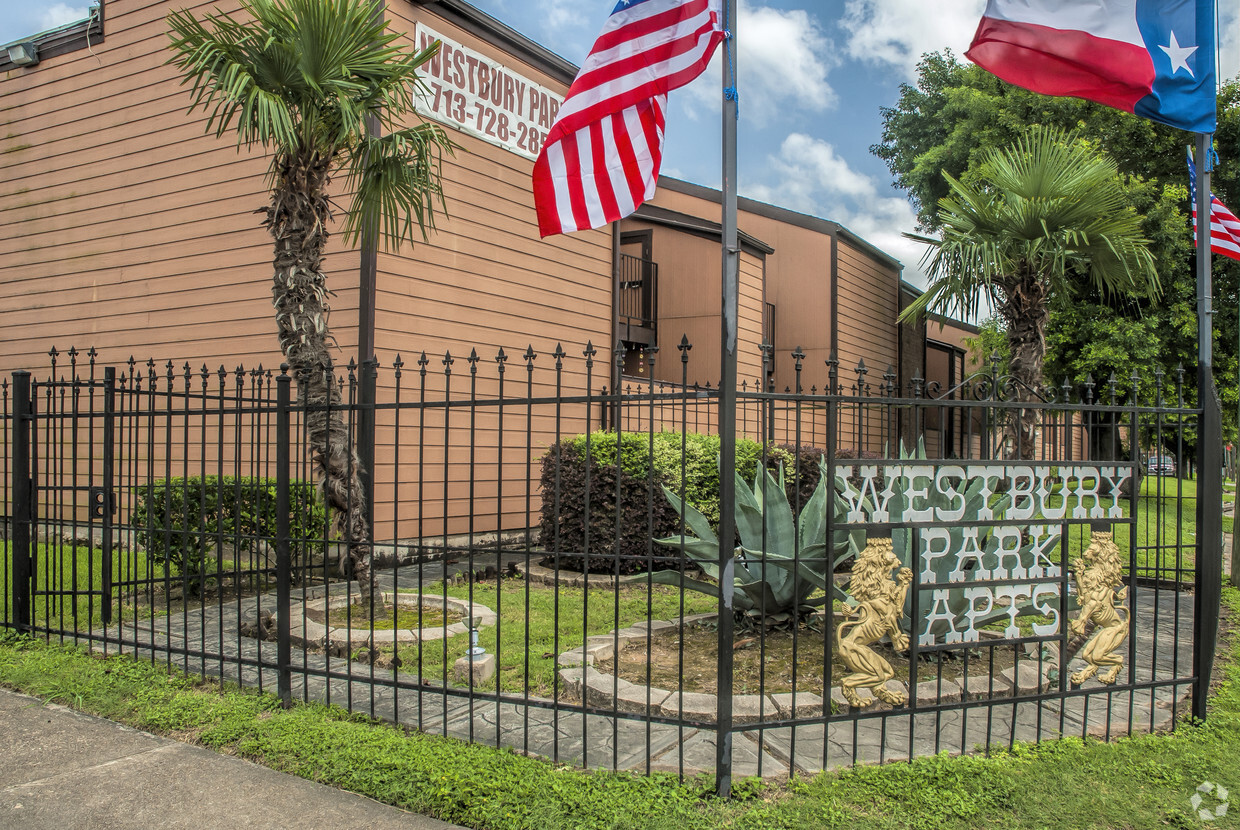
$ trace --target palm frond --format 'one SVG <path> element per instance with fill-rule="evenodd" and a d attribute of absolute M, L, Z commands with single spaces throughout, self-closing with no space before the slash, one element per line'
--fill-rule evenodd
<path fill-rule="evenodd" d="M 260 145 L 275 150 L 275 158 L 317 158 L 344 165 L 354 198 L 344 232 L 352 243 L 371 233 L 378 234 L 391 248 L 418 235 L 425 239 L 444 203 L 439 181 L 442 153 L 456 148 L 440 127 L 422 123 L 409 127 L 417 93 L 424 88 L 418 72 L 439 49 L 438 42 L 416 51 L 398 42 L 402 36 L 388 28 L 372 0 L 240 0 L 241 10 L 233 14 L 217 11 L 198 18 L 184 10 L 168 15 L 173 63 L 191 90 L 190 111 L 201 110 L 208 115 L 207 130 L 219 136 L 234 129 L 240 146 Z"/>
<path fill-rule="evenodd" d="M 440 180 L 442 153 L 453 153 L 455 146 L 441 128 L 431 123 L 424 123 L 379 137 L 366 137 L 350 149 L 348 182 L 355 195 L 344 229 L 345 238 L 352 243 L 375 234 L 390 248 L 396 248 L 404 241 L 413 241 L 416 232 L 424 241 L 434 227 L 436 206 L 442 210 L 445 206 Z"/>
<path fill-rule="evenodd" d="M 931 246 L 923 260 L 932 279 L 932 287 L 905 312 L 905 317 L 931 310 L 970 313 L 976 311 L 983 297 L 1001 307 L 1012 281 L 1025 274 L 1038 274 L 1053 292 L 1064 292 L 1072 280 L 1082 275 L 1104 294 L 1156 295 L 1159 285 L 1153 259 L 1141 235 L 1140 218 L 1129 205 L 1113 162 L 1092 148 L 1057 131 L 1037 127 L 1011 147 L 993 150 L 985 155 L 977 182 L 966 184 L 947 175 L 950 193 L 939 202 L 942 240 L 923 240 Z"/>

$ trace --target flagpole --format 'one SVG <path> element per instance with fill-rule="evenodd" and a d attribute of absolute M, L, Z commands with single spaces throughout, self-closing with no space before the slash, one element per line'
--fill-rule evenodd
<path fill-rule="evenodd" d="M 716 782 L 718 795 L 725 798 L 730 795 L 732 772 L 733 683 L 734 581 L 736 418 L 738 295 L 737 166 L 737 130 L 738 104 L 735 83 L 733 30 L 736 24 L 736 0 L 724 0 L 723 26 L 725 30 L 723 72 L 722 157 L 722 272 L 721 343 L 721 377 L 719 390 L 720 478 L 719 572 L 717 692 Z"/>
<path fill-rule="evenodd" d="M 1213 379 L 1212 352 L 1212 292 L 1211 247 L 1212 223 L 1210 169 L 1210 135 L 1197 132 L 1195 158 L 1197 185 L 1196 197 L 1197 231 L 1196 235 L 1197 299 L 1199 348 L 1198 363 L 1198 404 L 1202 410 L 1196 450 L 1197 472 L 1197 522 L 1194 619 L 1194 674 L 1196 678 L 1192 704 L 1194 718 L 1204 719 L 1218 628 L 1222 575 L 1222 529 L 1221 516 L 1222 474 L 1221 447 L 1222 443 L 1220 406 Z"/>
<path fill-rule="evenodd" d="M 1237 513 L 1233 502 L 1233 529 L 1231 543 L 1230 583 L 1233 587 L 1240 588 L 1240 521 L 1237 521 Z M 1240 493 L 1240 396 L 1238 396 L 1237 409 L 1237 439 L 1232 443 L 1233 449 L 1230 459 L 1233 473 L 1233 485 Z M 1237 324 L 1238 332 L 1238 338 L 1240 338 L 1240 304 L 1237 308 L 1238 318 Z M 1237 347 L 1238 360 L 1240 360 L 1240 340 L 1238 340 Z"/>

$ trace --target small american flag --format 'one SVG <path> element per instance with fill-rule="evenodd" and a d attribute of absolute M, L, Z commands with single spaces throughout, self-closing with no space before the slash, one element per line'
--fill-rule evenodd
<path fill-rule="evenodd" d="M 570 88 L 533 169 L 533 188 L 541 236 L 602 226 L 631 214 L 643 201 L 653 196 L 661 163 L 667 91 L 688 84 L 704 70 L 723 35 L 718 0 L 619 0 Z"/>
<path fill-rule="evenodd" d="M 1216 254 L 1240 260 L 1240 220 L 1211 191 L 1210 198 L 1210 215 L 1211 251 Z M 1191 153 L 1188 161 L 1193 230 L 1196 240 L 1197 226 L 1196 173 Z"/>

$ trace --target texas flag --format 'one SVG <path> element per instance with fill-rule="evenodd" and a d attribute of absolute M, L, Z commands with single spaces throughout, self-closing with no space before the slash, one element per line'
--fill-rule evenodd
<path fill-rule="evenodd" d="M 990 0 L 966 56 L 978 65 L 1009 82 L 1042 94 L 1083 98 L 1195 133 L 1215 131 L 1215 99 L 1214 4 L 1211 0 Z"/>

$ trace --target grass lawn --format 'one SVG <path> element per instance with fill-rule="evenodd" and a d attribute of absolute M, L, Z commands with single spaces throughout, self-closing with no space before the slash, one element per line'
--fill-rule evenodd
<path fill-rule="evenodd" d="M 717 609 L 717 599 L 698 593 L 685 591 L 682 610 L 680 590 L 668 586 L 654 585 L 648 595 L 645 585 L 590 590 L 588 594 L 582 589 L 562 586 L 557 591 L 539 586 L 528 587 L 524 579 L 501 580 L 498 590 L 493 582 L 472 585 L 473 599 L 499 613 L 500 624 L 481 628 L 478 642 L 490 653 L 497 655 L 499 688 L 508 692 L 523 692 L 544 697 L 552 697 L 556 656 L 583 643 L 586 636 L 597 635 L 644 620 L 672 619 L 684 614 L 712 612 Z M 468 637 L 460 636 L 424 644 L 420 651 L 416 646 L 398 651 L 405 669 L 429 678 L 443 678 L 469 646 Z M 455 585 L 448 588 L 446 595 L 468 600 L 471 586 Z M 424 593 L 435 597 L 445 592 L 441 583 L 428 587 Z M 489 681 L 483 688 L 493 688 L 494 681 Z"/>
<path fill-rule="evenodd" d="M 64 544 L 37 544 L 34 564 L 36 594 L 31 598 L 34 623 L 68 631 L 86 631 L 101 624 L 101 599 L 105 573 L 102 551 L 85 545 Z M 121 593 L 129 593 L 124 583 L 145 581 L 151 578 L 163 579 L 163 566 L 150 563 L 142 552 L 117 552 L 113 556 L 111 575 L 113 586 Z M 0 608 L 7 609 L 11 598 L 11 555 L 9 542 L 2 542 L 0 546 L 3 558 L 0 567 L 4 593 L 0 600 Z M 122 603 L 112 606 L 115 613 L 121 613 Z M 132 614 L 132 607 L 125 604 L 125 610 Z"/>
<path fill-rule="evenodd" d="M 1189 828 L 1202 826 L 1189 803 L 1197 785 L 1208 780 L 1240 792 L 1240 638 L 1225 639 L 1208 722 L 1182 725 L 1174 735 L 1136 737 L 1115 742 L 1065 740 L 982 757 L 936 757 L 878 767 L 862 767 L 779 784 L 741 782 L 732 802 L 712 798 L 710 781 L 677 782 L 674 777 L 582 772 L 504 751 L 404 731 L 323 705 L 298 705 L 282 711 L 273 696 L 229 688 L 120 657 L 102 659 L 68 647 L 0 635 L 0 684 L 152 731 L 175 735 L 292 773 L 464 825 L 485 830 L 582 828 L 694 830 L 701 828 L 833 828 L 884 829 L 1025 828 Z M 1240 620 L 1240 592 L 1227 588 L 1223 602 L 1234 623 Z M 1206 827 L 1238 827 L 1237 817 L 1228 816 Z"/>
<path fill-rule="evenodd" d="M 1176 566 L 1191 572 L 1183 576 L 1190 581 L 1195 559 L 1197 480 L 1173 477 L 1143 476 L 1137 499 L 1137 519 L 1135 524 L 1114 524 L 1114 538 L 1121 551 L 1126 570 L 1130 564 L 1130 547 L 1135 537 L 1135 561 L 1139 574 L 1146 575 L 1158 571 L 1163 579 L 1174 579 Z M 1069 562 L 1074 562 L 1089 543 L 1090 531 L 1089 525 L 1076 525 L 1069 528 L 1066 551 L 1061 547 L 1057 552 L 1062 563 L 1065 552 Z M 1125 518 L 1132 516 L 1132 500 L 1121 497 L 1119 504 Z M 1059 508 L 1063 498 L 1056 493 L 1047 497 L 1048 507 Z M 1223 528 L 1226 533 L 1231 531 L 1232 517 L 1224 515 Z M 1235 498 L 1234 484 L 1230 490 L 1224 487 L 1224 501 Z M 1068 516 L 1077 504 L 1075 497 L 1070 497 Z M 1092 506 L 1092 500 L 1087 500 L 1087 506 Z"/>

